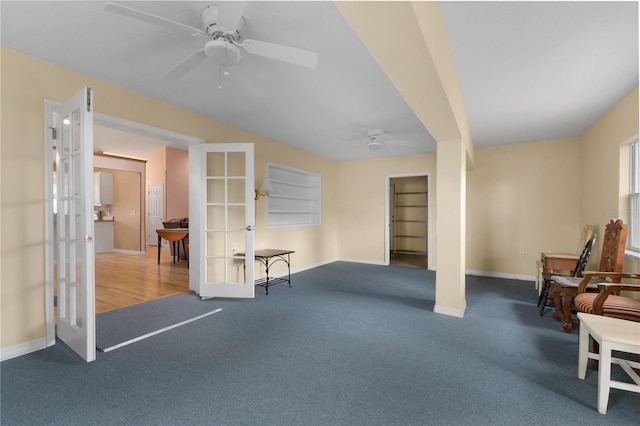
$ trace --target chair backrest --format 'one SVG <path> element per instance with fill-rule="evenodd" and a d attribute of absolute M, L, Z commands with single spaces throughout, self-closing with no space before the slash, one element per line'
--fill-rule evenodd
<path fill-rule="evenodd" d="M 597 234 L 593 234 L 589 240 L 586 243 L 576 264 L 575 269 L 571 273 L 571 277 L 581 277 L 583 271 L 587 264 L 593 247 L 597 238 Z"/>
<path fill-rule="evenodd" d="M 582 252 L 584 247 L 592 237 L 593 233 L 593 226 L 591 225 L 585 225 L 582 230 L 581 235 L 576 252 L 578 255 Z"/>
<path fill-rule="evenodd" d="M 606 225 L 603 241 L 600 266 L 599 272 L 622 272 L 624 262 L 624 258 L 628 228 L 626 224 L 623 224 L 622 219 L 615 220 L 617 221 L 612 220 Z"/>

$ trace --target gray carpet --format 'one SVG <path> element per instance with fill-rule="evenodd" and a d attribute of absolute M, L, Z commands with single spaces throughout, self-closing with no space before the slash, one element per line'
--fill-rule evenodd
<path fill-rule="evenodd" d="M 585 381 L 577 379 L 578 333 L 565 334 L 556 320 L 538 315 L 537 296 L 532 282 L 476 277 L 467 277 L 467 311 L 464 319 L 434 314 L 434 273 L 422 269 L 337 262 L 292 276 L 292 287 L 274 286 L 267 297 L 259 288 L 254 300 L 214 300 L 210 306 L 223 307 L 223 312 L 111 352 L 98 354 L 96 362 L 85 364 L 62 344 L 2 363 L 1 424 L 199 424 L 424 425 L 637 425 L 640 417 L 640 395 L 612 389 L 606 417 L 596 411 L 597 375 L 590 370 Z"/>
<path fill-rule="evenodd" d="M 216 310 L 215 301 L 203 302 L 193 293 L 183 293 L 99 314 L 96 317 L 96 349 L 103 351 L 115 346 L 165 328 L 173 326 Z"/>

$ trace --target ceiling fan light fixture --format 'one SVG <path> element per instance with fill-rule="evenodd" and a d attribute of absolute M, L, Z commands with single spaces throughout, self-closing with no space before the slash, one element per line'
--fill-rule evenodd
<path fill-rule="evenodd" d="M 219 66 L 223 66 L 226 68 L 230 68 L 239 62 L 242 56 L 240 48 L 233 44 L 223 37 L 207 42 L 204 49 L 206 56 Z"/>
<path fill-rule="evenodd" d="M 382 147 L 382 143 L 376 139 L 374 138 L 372 138 L 368 144 L 369 149 L 372 151 L 379 151 Z"/>

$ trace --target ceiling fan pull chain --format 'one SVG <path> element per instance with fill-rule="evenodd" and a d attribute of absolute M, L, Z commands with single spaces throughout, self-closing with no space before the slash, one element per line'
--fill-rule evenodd
<path fill-rule="evenodd" d="M 229 75 L 228 68 L 227 69 L 228 57 L 228 49 L 225 49 L 225 68 L 224 75 L 227 76 Z"/>

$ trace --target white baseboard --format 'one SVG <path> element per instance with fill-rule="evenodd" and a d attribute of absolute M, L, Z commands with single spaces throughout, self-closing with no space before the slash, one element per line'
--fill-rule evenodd
<path fill-rule="evenodd" d="M 10 359 L 28 354 L 36 351 L 44 349 L 48 346 L 47 343 L 47 339 L 48 338 L 44 337 L 39 339 L 9 347 L 0 349 L 0 362 L 5 361 Z"/>
<path fill-rule="evenodd" d="M 456 317 L 461 318 L 463 318 L 466 310 L 466 302 L 465 300 L 464 306 L 460 309 L 454 309 L 447 307 L 436 305 L 434 307 L 434 312 L 437 313 Z"/>
<path fill-rule="evenodd" d="M 487 271 L 475 270 L 466 270 L 465 272 L 467 275 L 480 276 L 509 279 L 528 281 L 536 281 L 536 277 L 532 275 L 515 274 L 498 272 Z"/>
<path fill-rule="evenodd" d="M 290 273 L 292 274 L 316 268 L 317 267 L 323 266 L 334 262 L 338 260 L 336 259 L 329 259 L 331 260 L 326 260 L 318 263 L 306 265 L 302 267 L 296 268 L 291 269 Z M 287 270 L 282 272 L 274 273 L 273 277 L 281 278 L 288 274 Z"/>
<path fill-rule="evenodd" d="M 386 265 L 388 264 L 383 261 L 373 260 L 363 259 L 343 258 L 339 258 L 335 261 L 340 261 L 356 263 L 368 264 L 377 265 Z"/>

